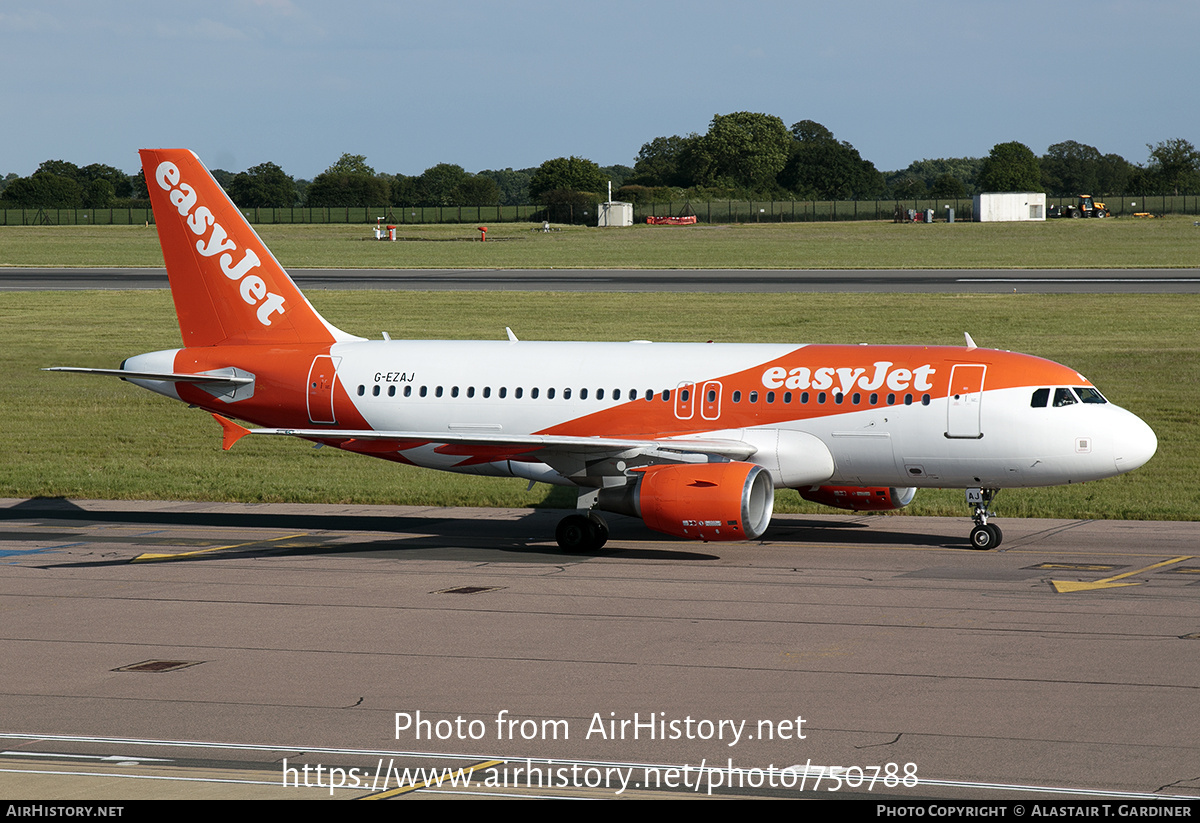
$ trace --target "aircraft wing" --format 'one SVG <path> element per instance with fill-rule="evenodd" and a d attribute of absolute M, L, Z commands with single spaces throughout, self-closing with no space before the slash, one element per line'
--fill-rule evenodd
<path fill-rule="evenodd" d="M 426 445 L 441 447 L 463 447 L 463 455 L 472 447 L 530 453 L 539 451 L 614 456 L 625 452 L 660 453 L 665 459 L 671 455 L 714 455 L 742 461 L 757 452 L 757 447 L 744 441 L 718 438 L 666 437 L 647 439 L 567 436 L 553 435 L 511 435 L 507 434 L 360 430 L 352 429 L 310 429 L 268 428 L 248 429 L 221 416 L 213 414 L 225 432 L 223 447 L 227 449 L 244 435 L 289 436 L 313 440 L 331 440 L 394 443 L 398 450 Z"/>

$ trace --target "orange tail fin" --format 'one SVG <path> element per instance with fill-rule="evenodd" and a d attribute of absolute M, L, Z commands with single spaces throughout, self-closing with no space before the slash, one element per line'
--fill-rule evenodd
<path fill-rule="evenodd" d="M 144 149 L 140 153 L 184 344 L 188 347 L 243 344 L 328 343 L 353 339 L 326 322 L 311 306 L 238 209 L 191 151 L 179 149 Z"/>

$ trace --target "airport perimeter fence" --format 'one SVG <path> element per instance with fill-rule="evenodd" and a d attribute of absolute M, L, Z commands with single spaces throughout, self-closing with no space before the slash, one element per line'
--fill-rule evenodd
<path fill-rule="evenodd" d="M 634 222 L 643 224 L 647 217 L 695 215 L 699 223 L 756 223 L 859 221 L 891 220 L 908 213 L 932 211 L 936 221 L 944 221 L 952 208 L 957 221 L 970 221 L 974 215 L 972 198 L 919 199 L 911 200 L 771 201 L 683 201 L 634 204 Z M 240 210 L 252 224 L 390 224 L 395 225 L 521 223 L 596 224 L 596 205 L 553 205 L 401 207 L 249 208 Z M 148 208 L 44 209 L 0 209 L 0 226 L 61 225 L 145 225 L 153 222 L 152 211 Z M 1130 195 L 1098 197 L 1115 217 L 1138 213 L 1200 215 L 1200 195 L 1178 195 Z M 1047 197 L 1047 205 L 1064 206 L 1076 201 L 1071 197 Z"/>

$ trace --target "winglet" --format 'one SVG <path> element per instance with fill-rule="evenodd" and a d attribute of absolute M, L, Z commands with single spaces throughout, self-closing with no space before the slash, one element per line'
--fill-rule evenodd
<path fill-rule="evenodd" d="M 978 347 L 968 332 L 964 332 L 965 337 L 966 341 L 966 347 L 969 351 Z"/>
<path fill-rule="evenodd" d="M 223 441 L 222 446 L 223 450 L 230 450 L 235 443 L 243 437 L 250 434 L 250 430 L 218 414 L 214 413 L 212 415 L 221 426 L 223 431 Z"/>

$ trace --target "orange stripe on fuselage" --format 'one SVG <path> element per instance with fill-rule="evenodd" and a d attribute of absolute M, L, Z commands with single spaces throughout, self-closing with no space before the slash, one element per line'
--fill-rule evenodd
<path fill-rule="evenodd" d="M 951 392 L 948 383 L 955 364 L 986 364 L 985 390 L 1030 386 L 1092 385 L 1071 368 L 1034 356 L 988 349 L 967 349 L 959 347 L 805 345 L 781 357 L 738 372 L 714 377 L 694 375 L 690 418 L 677 417 L 676 387 L 671 388 L 670 401 L 663 401 L 661 391 L 650 400 L 641 398 L 553 426 L 536 433 L 571 436 L 653 437 L 703 433 L 709 431 L 773 425 L 883 407 L 887 394 L 896 394 L 896 404 L 901 404 L 905 394 L 943 399 Z M 720 412 L 711 420 L 703 416 L 704 384 L 721 383 Z M 835 394 L 845 391 L 841 404 L 835 402 Z M 802 404 L 800 394 L 807 391 L 810 401 Z M 872 392 L 880 396 L 875 404 L 868 402 Z M 774 402 L 767 402 L 767 392 L 775 392 Z M 784 402 L 784 394 L 792 393 L 792 403 Z M 734 392 L 741 392 L 740 402 L 733 402 Z M 757 392 L 757 402 L 750 402 L 750 393 Z M 855 392 L 860 395 L 858 404 L 852 403 Z M 826 402 L 817 400 L 823 391 Z"/>

